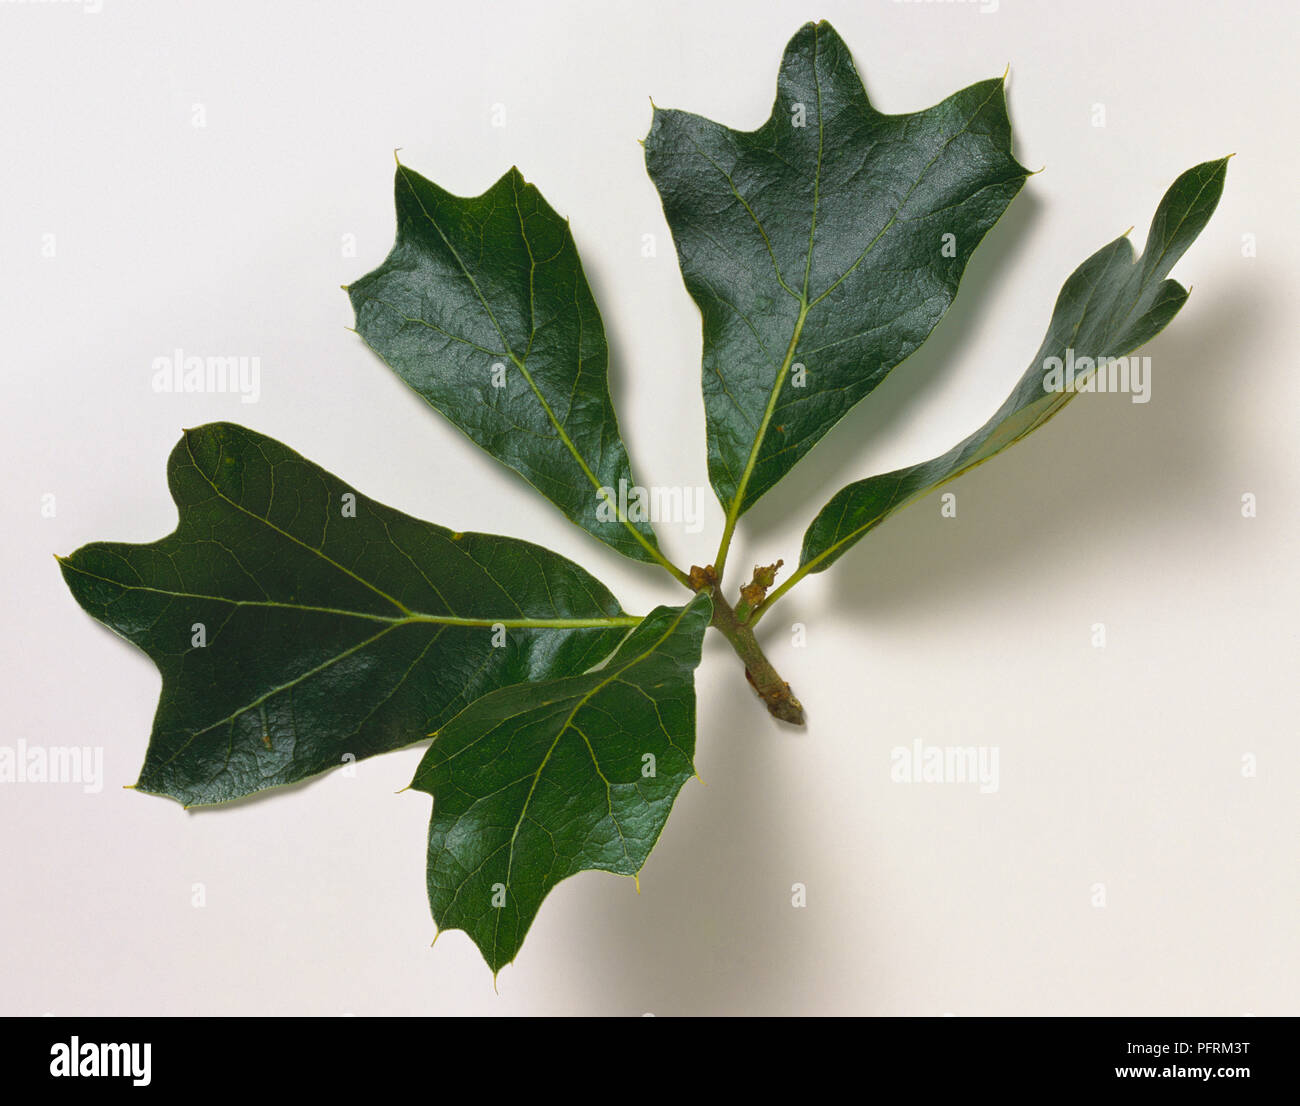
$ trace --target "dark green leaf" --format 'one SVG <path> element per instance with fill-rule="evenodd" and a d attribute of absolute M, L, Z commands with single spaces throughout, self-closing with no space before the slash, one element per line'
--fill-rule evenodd
<path fill-rule="evenodd" d="M 617 510 L 619 483 L 634 486 L 607 385 L 607 340 L 568 225 L 513 168 L 480 197 L 458 198 L 400 164 L 396 176 L 397 239 L 382 266 L 348 287 L 360 336 L 404 381 L 476 443 L 516 471 L 578 524 L 623 554 L 644 561 L 662 560 L 649 521 L 628 519 Z M 602 488 L 613 492 L 613 508 L 599 497 Z"/>
<path fill-rule="evenodd" d="M 694 774 L 695 712 L 694 675 L 711 612 L 710 599 L 701 593 L 684 608 L 656 608 L 628 638 L 604 667 L 591 674 L 503 689 L 476 701 L 437 733 L 411 785 L 434 796 L 428 855 L 428 891 L 438 928 L 466 930 L 495 972 L 513 959 L 546 894 L 566 877 L 590 868 L 634 876 L 643 865 L 684 782 Z"/>
<path fill-rule="evenodd" d="M 483 693 L 522 681 L 578 674 L 605 658 L 638 620 L 623 613 L 613 595 L 580 567 L 537 545 L 503 537 L 450 531 L 375 503 L 280 443 L 238 426 L 218 423 L 187 431 L 168 461 L 169 484 L 180 513 L 176 531 L 152 544 L 91 543 L 60 562 L 64 576 L 76 599 L 89 613 L 143 649 L 157 664 L 164 683 L 138 788 L 192 805 L 218 803 L 338 767 L 346 754 L 358 759 L 419 741 Z"/>
<path fill-rule="evenodd" d="M 1063 365 L 1089 359 L 1125 357 L 1160 332 L 1181 309 L 1188 292 L 1175 281 L 1163 279 L 1209 221 L 1222 192 L 1228 159 L 1200 164 L 1180 176 L 1164 197 L 1153 220 L 1142 257 L 1136 259 L 1129 239 L 1124 235 L 1105 246 L 1077 268 L 1062 287 L 1043 344 L 1013 392 L 985 425 L 939 458 L 850 484 L 834 496 L 805 533 L 799 574 L 822 571 L 875 526 L 912 501 L 998 453 L 1047 421 L 1078 393 L 1057 389 L 1050 358 L 1057 358 Z"/>
<path fill-rule="evenodd" d="M 952 302 L 969 256 L 1024 183 L 1026 171 L 1011 154 L 1011 134 L 1001 79 L 978 82 L 928 110 L 906 115 L 882 115 L 869 104 L 848 49 L 825 22 L 800 29 L 786 49 L 771 119 L 755 132 L 736 131 L 695 115 L 657 109 L 645 147 L 647 167 L 662 197 L 687 288 L 703 316 L 703 378 L 711 482 L 728 513 L 728 526 L 781 478 L 837 421 L 926 339 Z"/>

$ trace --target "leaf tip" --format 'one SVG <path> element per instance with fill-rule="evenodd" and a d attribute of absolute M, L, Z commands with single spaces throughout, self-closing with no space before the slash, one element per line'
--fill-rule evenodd
<path fill-rule="evenodd" d="M 394 148 L 393 154 L 396 165 L 400 168 L 403 166 L 398 155 L 400 153 L 401 147 L 396 147 L 398 148 Z"/>

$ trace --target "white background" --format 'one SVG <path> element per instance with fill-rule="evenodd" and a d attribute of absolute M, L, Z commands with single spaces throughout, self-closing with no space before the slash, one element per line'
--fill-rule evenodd
<path fill-rule="evenodd" d="M 1270 1014 L 1297 1013 L 1297 436 L 1296 19 L 1287 3 L 1106 2 L 898 3 L 192 3 L 106 1 L 96 15 L 75 4 L 0 4 L 0 303 L 4 356 L 4 742 L 103 745 L 107 786 L 0 785 L 0 1013 L 473 1013 Z M 234 808 L 197 813 L 133 792 L 160 683 L 149 661 L 93 622 L 70 600 L 51 557 L 94 539 L 153 541 L 175 525 L 163 465 L 181 427 L 226 418 L 275 436 L 379 500 L 452 527 L 512 533 L 545 543 L 592 569 L 633 611 L 681 598 L 675 584 L 595 543 L 429 409 L 354 338 L 344 284 L 380 263 L 391 244 L 393 155 L 459 194 L 478 193 L 516 162 L 572 224 L 611 337 L 613 398 L 643 482 L 706 485 L 697 311 L 685 292 L 640 148 L 654 101 L 751 129 L 768 116 L 781 49 L 803 20 L 824 17 L 841 31 L 880 110 L 915 111 L 1011 63 L 1009 98 L 1019 159 L 1037 174 L 976 255 L 957 304 L 931 340 L 744 520 L 732 566 L 796 556 L 805 523 L 842 483 L 940 453 L 991 414 L 1036 349 L 1063 277 L 1130 223 L 1138 246 L 1162 191 L 1186 167 L 1236 150 L 1219 213 L 1173 274 L 1195 289 L 1180 318 L 1153 344 L 1153 402 L 1085 396 L 1041 433 L 957 483 L 957 520 L 929 497 L 881 529 L 825 575 L 808 579 L 763 626 L 768 651 L 809 709 L 807 732 L 776 727 L 755 701 L 725 644 L 710 641 L 699 676 L 699 783 L 687 785 L 640 882 L 587 873 L 554 892 L 499 987 L 463 933 L 434 937 L 423 885 L 427 796 L 401 793 L 421 754 L 415 748 Z M 153 393 L 150 362 L 174 350 L 261 357 L 261 399 Z M 998 746 L 1001 789 L 891 783 L 890 750 L 913 742 Z M 661 526 L 662 543 L 679 563 L 711 559 L 723 518 L 711 496 L 703 534 Z M 807 647 L 791 647 L 791 623 L 807 625 Z M 807 908 L 791 907 L 792 884 L 806 884 Z"/>

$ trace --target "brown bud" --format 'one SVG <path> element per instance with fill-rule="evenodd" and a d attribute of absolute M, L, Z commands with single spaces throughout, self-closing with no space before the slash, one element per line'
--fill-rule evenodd
<path fill-rule="evenodd" d="M 718 583 L 717 575 L 713 565 L 704 566 L 692 565 L 688 575 L 691 588 L 697 593 L 709 587 L 715 587 Z"/>
<path fill-rule="evenodd" d="M 741 600 L 738 611 L 743 610 L 747 614 L 758 606 L 766 596 L 768 589 L 774 584 L 777 572 L 783 565 L 783 560 L 779 560 L 773 564 L 766 566 L 755 566 L 750 583 L 742 586 L 740 590 Z"/>

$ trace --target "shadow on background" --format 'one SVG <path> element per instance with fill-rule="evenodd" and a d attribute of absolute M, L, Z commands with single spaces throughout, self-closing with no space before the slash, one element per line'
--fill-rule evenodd
<path fill-rule="evenodd" d="M 938 517 L 937 500 L 930 496 L 885 522 L 823 577 L 831 582 L 827 605 L 850 619 L 904 617 L 924 607 L 950 607 L 965 593 L 996 581 L 1011 589 L 1037 574 L 1060 581 L 1062 566 L 1050 554 L 1066 549 L 1072 568 L 1087 564 L 1090 554 L 1123 547 L 1126 533 L 1140 532 L 1144 545 L 1155 531 L 1175 549 L 1195 541 L 1210 512 L 1236 517 L 1238 492 L 1226 499 L 1221 483 L 1225 468 L 1250 456 L 1252 433 L 1236 401 L 1243 386 L 1242 372 L 1253 362 L 1249 336 L 1272 309 L 1259 301 L 1259 289 L 1244 279 L 1234 286 L 1222 287 L 1202 306 L 1193 295 L 1184 311 L 1197 314 L 1177 320 L 1141 352 L 1152 357 L 1152 400 L 1141 406 L 1120 395 L 1081 395 L 1045 427 L 945 488 L 959 494 L 959 516 L 955 525 Z M 971 526 L 961 512 L 964 501 L 978 501 L 979 515 Z"/>
<path fill-rule="evenodd" d="M 831 570 L 832 588 L 815 601 L 846 621 L 913 618 L 918 611 L 951 608 L 972 588 L 1069 585 L 1050 554 L 1065 547 L 1075 568 L 1096 552 L 1124 545 L 1126 532 L 1158 532 L 1186 554 L 1211 511 L 1234 517 L 1237 498 L 1223 499 L 1224 461 L 1247 455 L 1251 431 L 1238 398 L 1252 356 L 1250 336 L 1278 305 L 1261 302 L 1258 284 L 1244 278 L 1199 301 L 1193 296 L 1180 319 L 1141 352 L 1153 357 L 1152 401 L 1142 406 L 1121 395 L 1082 395 L 1045 428 L 949 487 L 980 509 L 940 521 L 933 496 L 889 521 Z M 785 757 L 773 752 L 775 742 L 817 741 L 817 711 L 807 734 L 768 725 L 743 688 L 718 681 L 737 699 L 700 703 L 698 744 L 709 767 L 709 788 L 680 803 L 642 877 L 643 893 L 609 897 L 599 882 L 571 883 L 568 894 L 587 898 L 575 908 L 595 923 L 565 954 L 594 997 L 628 1011 L 686 1015 L 804 1008 L 829 968 L 850 961 L 848 945 L 870 940 L 880 921 L 855 906 L 851 932 L 832 911 L 792 911 L 788 897 L 792 878 L 826 886 L 844 879 L 843 848 L 812 840 L 805 813 L 782 802 Z M 906 373 L 907 389 L 871 396 L 862 406 L 872 409 L 818 450 L 817 460 L 793 487 L 783 485 L 772 521 L 811 498 L 819 503 L 846 481 L 867 475 L 853 466 L 856 443 L 902 411 L 935 380 L 984 300 L 973 294 Z M 1022 212 L 973 270 L 972 291 L 996 272 L 1033 213 Z M 855 884 L 870 883 L 870 859 L 884 841 L 853 847 Z M 705 665 L 735 666 L 725 648 L 709 642 Z"/>
<path fill-rule="evenodd" d="M 850 939 L 832 931 L 834 911 L 792 909 L 791 884 L 804 882 L 813 894 L 844 882 L 845 850 L 809 840 L 810 824 L 802 811 L 784 802 L 786 765 L 778 743 L 816 740 L 816 718 L 807 732 L 773 724 L 752 697 L 726 644 L 708 640 L 704 664 L 718 673 L 724 695 L 699 702 L 697 748 L 708 767 L 707 788 L 690 782 L 642 875 L 643 894 L 609 892 L 606 877 L 577 880 L 567 886 L 575 914 L 594 923 L 568 951 L 571 971 L 603 1008 L 682 1015 L 758 1012 L 805 1007 L 808 994 L 838 961 L 834 942 Z M 806 503 L 823 501 L 841 485 L 861 476 L 859 444 L 900 417 L 953 368 L 953 352 L 967 340 L 1018 245 L 1038 216 L 1042 203 L 1023 192 L 973 255 L 957 300 L 927 343 L 816 446 L 816 460 L 798 465 L 744 522 L 752 539 L 788 533 L 791 518 L 812 517 Z M 860 859 L 872 850 L 853 848 L 854 883 L 869 879 Z M 870 940 L 873 919 L 863 915 L 852 940 Z M 611 335 L 611 370 L 623 360 Z"/>
<path fill-rule="evenodd" d="M 792 797 L 786 775 L 793 763 L 809 768 L 809 758 L 787 744 L 815 741 L 815 734 L 773 722 L 753 696 L 727 644 L 708 641 L 704 658 L 717 694 L 700 696 L 697 747 L 705 783 L 689 781 L 641 877 L 641 893 L 615 886 L 603 875 L 564 886 L 572 915 L 583 927 L 582 937 L 555 951 L 576 983 L 575 994 L 587 994 L 591 1012 L 696 1016 L 803 1008 L 821 980 L 832 986 L 835 910 L 792 908 L 792 884 L 804 883 L 814 906 L 826 904 L 846 879 L 845 846 L 815 841 L 814 828 Z M 855 866 L 852 881 L 869 878 Z M 864 934 L 872 923 L 862 918 Z"/>
<path fill-rule="evenodd" d="M 837 424 L 743 519 L 747 539 L 756 547 L 782 540 L 793 519 L 810 522 L 817 509 L 844 485 L 870 474 L 862 469 L 862 443 L 872 441 L 884 429 L 911 418 L 916 407 L 958 369 L 958 353 L 970 343 L 972 329 L 987 313 L 993 292 L 1011 269 L 1024 240 L 1040 216 L 1043 204 L 1031 191 L 1025 190 L 1018 196 L 972 256 L 952 306 L 926 342 Z M 1002 396 L 989 405 L 990 415 Z"/>
<path fill-rule="evenodd" d="M 830 570 L 829 586 L 807 583 L 791 602 L 803 605 L 820 588 L 816 601 L 847 621 L 910 619 L 920 611 L 951 607 L 972 588 L 1041 586 L 1034 573 L 1062 582 L 1049 554 L 1065 542 L 1078 564 L 1093 550 L 1123 545 L 1126 530 L 1158 528 L 1169 541 L 1195 540 L 1227 458 L 1250 447 L 1235 399 L 1251 357 L 1249 336 L 1277 305 L 1260 302 L 1260 287 L 1244 279 L 1191 301 L 1169 330 L 1142 351 L 1154 359 L 1152 403 L 1135 406 L 1122 396 L 1081 396 L 1047 427 L 951 486 L 962 502 L 957 525 L 939 521 L 933 496 L 889 521 Z M 814 840 L 807 814 L 785 800 L 786 742 L 817 741 L 817 715 L 836 704 L 819 704 L 807 733 L 774 725 L 757 706 L 724 643 L 708 640 L 704 660 L 724 694 L 700 701 L 698 744 L 708 786 L 691 781 L 642 875 L 642 894 L 604 874 L 588 874 L 560 888 L 585 928 L 557 954 L 596 1009 L 686 1015 L 806 1008 L 808 998 L 848 960 L 848 944 L 870 942 L 879 921 L 857 906 L 851 932 L 836 911 L 791 909 L 791 882 L 798 880 L 815 890 L 844 880 L 846 845 Z M 973 259 L 959 299 L 926 345 L 840 424 L 743 524 L 752 540 L 787 534 L 793 517 L 802 525 L 843 484 L 864 476 L 858 444 L 901 417 L 943 379 L 1041 205 L 1027 193 L 1008 212 Z M 855 884 L 870 884 L 871 857 L 889 846 L 882 841 L 851 844 Z M 611 335 L 611 383 L 625 361 Z M 275 790 L 238 801 L 241 806 L 276 797 Z"/>

